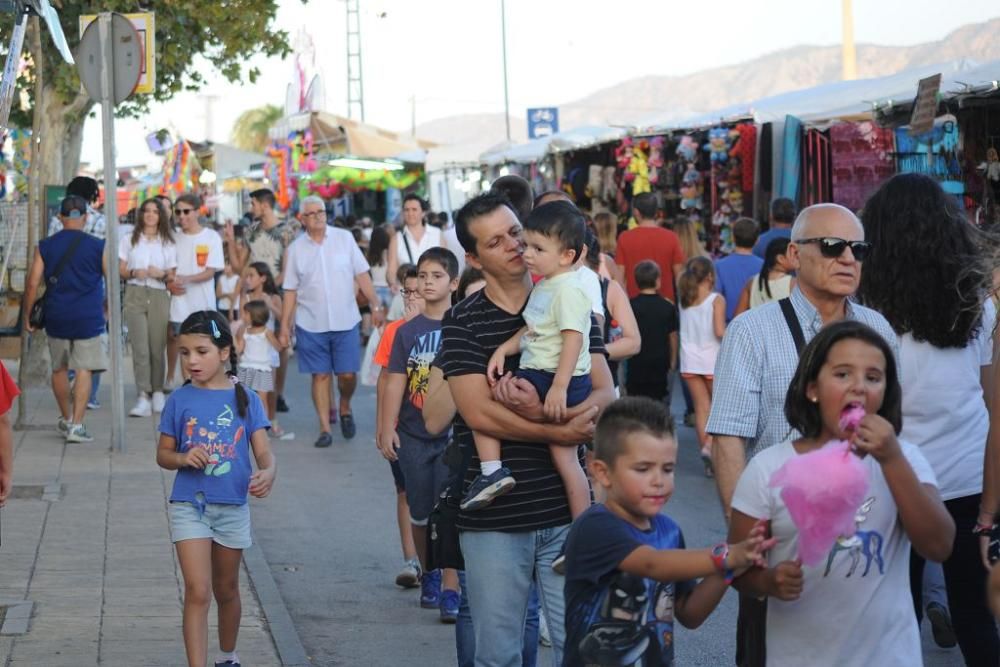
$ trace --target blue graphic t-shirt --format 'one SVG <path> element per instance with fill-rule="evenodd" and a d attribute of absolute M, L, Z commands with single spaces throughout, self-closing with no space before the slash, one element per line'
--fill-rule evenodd
<path fill-rule="evenodd" d="M 422 410 L 428 387 L 431 364 L 436 356 L 440 347 L 442 321 L 431 319 L 423 315 L 419 315 L 398 329 L 394 338 L 387 371 L 391 373 L 405 374 L 408 378 L 396 429 L 418 440 L 436 440 L 447 434 L 429 434 L 425 428 L 422 415 Z"/>
<path fill-rule="evenodd" d="M 595 505 L 582 514 L 571 527 L 566 544 L 566 636 L 564 666 L 595 665 L 653 667 L 671 667 L 674 663 L 674 600 L 689 593 L 695 581 L 661 582 L 625 573 L 618 569 L 621 562 L 640 546 L 649 546 L 656 549 L 684 549 L 683 535 L 675 522 L 665 515 L 657 515 L 651 522 L 651 529 L 645 532 L 615 515 L 603 505 Z"/>
<path fill-rule="evenodd" d="M 210 456 L 210 462 L 204 469 L 182 468 L 177 471 L 170 502 L 198 502 L 196 495 L 201 492 L 206 503 L 241 505 L 246 504 L 251 470 L 251 455 L 250 438 L 257 430 L 271 428 L 262 404 L 255 392 L 248 391 L 248 404 L 246 417 L 241 419 L 237 410 L 235 389 L 204 389 L 188 384 L 170 394 L 162 414 L 159 428 L 160 432 L 176 439 L 176 451 L 183 453 L 195 447 L 205 448 Z"/>

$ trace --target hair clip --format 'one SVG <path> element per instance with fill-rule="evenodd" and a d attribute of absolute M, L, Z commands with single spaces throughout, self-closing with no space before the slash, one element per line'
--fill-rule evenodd
<path fill-rule="evenodd" d="M 217 339 L 221 338 L 221 333 L 216 322 L 214 320 L 210 320 L 212 331 L 213 338 Z"/>

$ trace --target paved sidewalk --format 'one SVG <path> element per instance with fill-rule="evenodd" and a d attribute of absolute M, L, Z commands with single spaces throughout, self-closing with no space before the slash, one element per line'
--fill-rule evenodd
<path fill-rule="evenodd" d="M 0 605 L 9 605 L 0 633 L 0 665 L 17 666 L 162 665 L 174 667 L 186 664 L 181 629 L 182 578 L 169 534 L 166 504 L 174 474 L 159 469 L 155 462 L 155 418 L 127 420 L 127 454 L 110 452 L 110 406 L 87 413 L 87 425 L 96 440 L 88 444 L 65 444 L 54 428 L 57 412 L 47 386 L 28 390 L 29 430 L 15 432 L 14 497 L 0 515 Z M 245 568 L 240 576 L 243 613 L 238 648 L 244 666 L 281 666 L 267 623 Z M 214 603 L 210 615 L 209 665 L 217 652 Z M 14 604 L 27 600 L 34 604 L 28 617 L 28 606 Z M 26 634 L 7 636 L 11 632 L 26 629 Z"/>

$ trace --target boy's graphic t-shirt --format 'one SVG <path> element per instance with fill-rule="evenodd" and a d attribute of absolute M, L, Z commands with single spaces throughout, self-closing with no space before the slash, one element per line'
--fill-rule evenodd
<path fill-rule="evenodd" d="M 899 519 L 897 506 L 878 463 L 871 455 L 861 460 L 868 470 L 869 493 L 855 515 L 855 534 L 841 536 L 819 566 L 803 566 L 803 593 L 797 601 L 787 602 L 772 598 L 768 601 L 766 651 L 769 666 L 800 666 L 806 654 L 812 667 L 870 664 L 882 667 L 907 667 L 921 664 L 920 634 L 914 613 L 909 580 L 910 542 Z M 769 520 L 777 545 L 767 554 L 770 568 L 798 556 L 798 533 L 778 489 L 767 486 L 774 472 L 797 454 L 790 441 L 763 450 L 752 459 L 737 484 L 732 503 L 733 509 L 753 518 Z M 934 473 L 916 445 L 900 441 L 903 453 L 921 484 L 937 485 Z"/>
<path fill-rule="evenodd" d="M 403 325 L 397 330 L 393 342 L 387 371 L 391 373 L 406 374 L 407 378 L 403 401 L 399 415 L 397 429 L 414 438 L 425 440 L 435 440 L 445 435 L 428 433 L 423 423 L 422 410 L 428 387 L 431 364 L 438 353 L 441 341 L 442 320 L 433 320 L 421 314 Z"/>
<path fill-rule="evenodd" d="M 565 597 L 566 607 L 566 636 L 564 666 L 601 665 L 652 667 L 668 667 L 674 664 L 674 600 L 689 594 L 696 581 L 660 582 L 626 573 L 618 569 L 621 562 L 640 546 L 648 546 L 657 549 L 684 549 L 683 535 L 677 524 L 664 514 L 652 518 L 650 531 L 641 530 L 599 504 L 590 508 L 575 521 L 567 536 Z"/>
<path fill-rule="evenodd" d="M 176 452 L 185 453 L 195 447 L 203 447 L 210 455 L 210 462 L 204 469 L 182 468 L 177 471 L 170 501 L 201 504 L 196 494 L 203 494 L 205 503 L 241 505 L 246 503 L 251 471 L 251 453 L 250 438 L 257 430 L 271 428 L 263 406 L 255 392 L 247 391 L 248 403 L 246 418 L 241 418 L 238 414 L 235 389 L 204 389 L 188 384 L 170 393 L 162 414 L 159 428 L 160 432 L 176 439 Z"/>

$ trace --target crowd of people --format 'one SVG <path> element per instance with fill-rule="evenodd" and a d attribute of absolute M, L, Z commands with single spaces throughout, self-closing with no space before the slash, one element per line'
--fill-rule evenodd
<path fill-rule="evenodd" d="M 204 226 L 198 195 L 150 199 L 139 206 L 117 249 L 136 386 L 135 417 L 160 416 L 159 464 L 179 472 L 171 499 L 171 527 L 185 579 L 184 633 L 190 665 L 205 665 L 208 603 L 213 592 L 220 606 L 220 664 L 237 664 L 239 553 L 250 543 L 246 495 L 267 496 L 276 474 L 269 438 L 293 437 L 278 425 L 291 349 L 301 374 L 309 374 L 320 448 L 332 445 L 334 423 L 348 440 L 357 430 L 351 405 L 363 365 L 377 369 L 375 443 L 393 476 L 402 561 L 395 584 L 419 590 L 419 603 L 454 625 L 459 666 L 535 665 L 539 640 L 550 643 L 556 665 L 671 665 L 674 660 L 674 622 L 696 628 L 712 613 L 731 584 L 741 595 L 734 639 L 739 665 L 850 664 L 920 665 L 919 623 L 926 615 L 938 645 L 958 646 L 967 665 L 1000 664 L 1000 640 L 986 590 L 1000 497 L 1000 392 L 995 392 L 994 246 L 930 177 L 901 174 L 882 184 L 859 214 L 832 203 L 797 210 L 789 199 L 774 200 L 766 233 L 749 217 L 732 224 L 734 252 L 713 258 L 690 220 L 665 220 L 654 194 L 636 195 L 627 228 L 606 212 L 589 219 L 562 191 L 535 194 L 519 176 L 503 177 L 453 215 L 438 217 L 414 194 L 403 200 L 400 226 L 330 219 L 321 197 L 304 197 L 295 218 L 282 219 L 269 189 L 252 192 L 250 225 Z M 25 322 L 48 333 L 60 429 L 69 443 L 91 440 L 83 422 L 107 363 L 105 306 L 106 258 L 95 183 L 75 178 L 46 240 L 39 244 L 25 295 Z M 818 566 L 799 558 L 800 525 L 771 479 L 787 462 L 844 439 L 862 463 L 868 491 L 854 518 L 854 533 L 841 535 Z M 670 413 L 673 386 L 682 388 L 684 412 L 707 477 L 715 477 L 729 539 L 708 548 L 687 547 L 680 527 L 661 511 L 673 494 L 680 438 Z M 29 318 L 44 280 L 44 320 Z M 841 420 L 848 409 L 864 413 L 858 424 Z"/>

